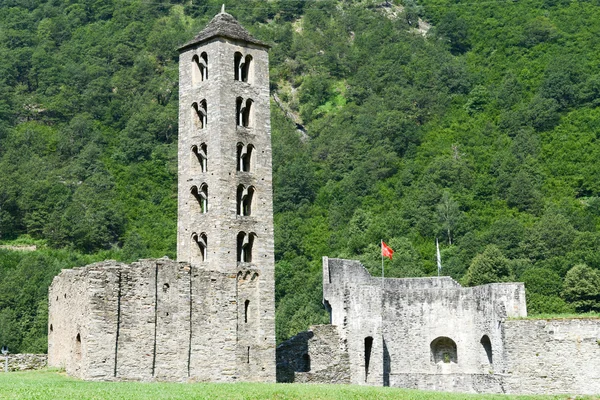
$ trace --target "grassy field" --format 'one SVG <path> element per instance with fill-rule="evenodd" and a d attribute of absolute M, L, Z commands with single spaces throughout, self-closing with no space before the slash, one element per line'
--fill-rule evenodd
<path fill-rule="evenodd" d="M 249 383 L 223 384 L 212 384 L 198 383 L 190 384 L 174 383 L 102 382 L 86 382 L 71 378 L 57 371 L 45 370 L 46 371 L 26 372 L 0 373 L 0 399 L 7 399 L 143 399 L 312 399 L 404 399 L 427 400 L 447 399 L 451 400 L 466 399 L 568 399 L 568 396 L 519 396 L 450 394 L 402 389 L 336 385 L 267 384 Z"/>

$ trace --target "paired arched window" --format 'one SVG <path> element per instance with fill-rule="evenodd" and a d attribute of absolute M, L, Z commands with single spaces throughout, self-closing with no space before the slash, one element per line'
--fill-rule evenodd
<path fill-rule="evenodd" d="M 252 60 L 252 56 L 248 55 L 244 56 L 240 53 L 236 52 L 234 56 L 234 76 L 236 81 L 249 82 L 249 78 L 251 73 Z"/>
<path fill-rule="evenodd" d="M 245 100 L 239 96 L 236 100 L 236 120 L 237 126 L 245 127 L 249 127 L 251 123 L 251 113 L 253 101 L 250 99 Z"/>
<path fill-rule="evenodd" d="M 207 125 L 207 104 L 205 99 L 197 103 L 196 102 L 192 104 L 192 117 L 196 129 L 204 129 Z"/>
<path fill-rule="evenodd" d="M 208 58 L 206 52 L 201 52 L 200 56 L 196 55 L 192 58 L 192 83 L 197 84 L 208 79 Z"/>
<path fill-rule="evenodd" d="M 248 263 L 252 262 L 252 253 L 254 240 L 256 236 L 253 232 L 248 233 L 244 232 L 239 232 L 237 236 L 237 262 L 244 262 Z"/>
<path fill-rule="evenodd" d="M 198 255 L 201 263 L 207 260 L 207 237 L 205 233 L 199 233 L 201 234 L 193 233 L 192 235 L 192 239 L 194 243 L 196 243 L 198 251 Z"/>
<path fill-rule="evenodd" d="M 438 337 L 432 341 L 430 345 L 431 355 L 431 360 L 436 364 L 440 362 L 447 363 L 457 363 L 457 347 L 455 342 L 451 339 L 447 337 Z"/>
<path fill-rule="evenodd" d="M 207 184 L 203 183 L 199 188 L 196 186 L 192 186 L 191 193 L 195 200 L 198 204 L 200 208 L 201 213 L 207 213 L 208 209 L 208 188 Z"/>
<path fill-rule="evenodd" d="M 195 158 L 200 166 L 200 169 L 202 173 L 207 172 L 207 147 L 206 143 L 203 143 L 198 146 L 197 145 L 193 145 L 191 150 L 195 157 Z"/>
<path fill-rule="evenodd" d="M 237 215 L 242 216 L 250 216 L 252 213 L 252 206 L 253 198 L 255 190 L 253 186 L 245 187 L 243 185 L 239 185 L 237 189 Z"/>
<path fill-rule="evenodd" d="M 241 143 L 237 143 L 237 171 L 246 172 L 250 172 L 252 167 L 252 161 L 254 146 L 250 144 L 246 146 Z"/>

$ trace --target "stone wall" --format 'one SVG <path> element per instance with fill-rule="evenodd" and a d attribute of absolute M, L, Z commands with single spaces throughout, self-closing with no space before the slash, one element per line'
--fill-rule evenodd
<path fill-rule="evenodd" d="M 41 369 L 47 366 L 47 354 L 9 354 L 6 356 L 0 354 L 0 372 L 4 371 L 6 361 L 6 357 L 8 357 L 8 368 L 9 372 Z"/>
<path fill-rule="evenodd" d="M 507 392 L 513 393 L 534 394 L 554 393 L 600 394 L 600 319 L 575 319 L 535 320 L 510 320 L 505 323 L 505 347 L 507 366 L 505 377 Z"/>
<path fill-rule="evenodd" d="M 54 279 L 49 292 L 49 366 L 65 368 L 70 375 L 90 380 L 238 381 L 274 381 L 274 348 L 269 345 L 268 334 L 260 324 L 260 283 L 257 270 L 245 268 L 234 274 L 205 270 L 166 259 L 142 260 L 130 265 L 109 261 L 71 270 L 64 270 Z"/>
<path fill-rule="evenodd" d="M 346 384 L 350 383 L 350 374 L 348 354 L 346 344 L 339 336 L 337 327 L 333 325 L 316 325 L 310 327 L 310 330 L 299 334 L 278 346 L 276 351 L 277 361 L 277 382 Z"/>

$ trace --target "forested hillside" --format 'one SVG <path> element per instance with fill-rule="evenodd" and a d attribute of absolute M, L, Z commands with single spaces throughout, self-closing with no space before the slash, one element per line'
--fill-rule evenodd
<path fill-rule="evenodd" d="M 377 1 L 290 0 L 227 0 L 225 8 L 258 38 L 270 44 L 276 259 L 277 338 L 281 340 L 327 318 L 321 306 L 321 256 L 358 258 L 375 274 L 380 274 L 380 238 L 396 250 L 392 262 L 386 261 L 386 276 L 404 277 L 436 275 L 435 238 L 440 240 L 444 272 L 467 285 L 513 280 L 526 282 L 529 313 L 600 311 L 600 1 L 554 0 L 496 1 L 427 0 Z M 0 242 L 37 244 L 34 253 L 0 249 L 0 341 L 15 351 L 46 351 L 47 286 L 60 270 L 107 258 L 130 261 L 143 257 L 175 257 L 178 81 L 177 47 L 191 38 L 219 11 L 223 0 L 166 1 L 124 0 L 4 0 L 0 5 Z"/>

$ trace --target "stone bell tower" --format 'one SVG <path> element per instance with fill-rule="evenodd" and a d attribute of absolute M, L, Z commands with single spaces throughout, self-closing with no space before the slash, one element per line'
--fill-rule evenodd
<path fill-rule="evenodd" d="M 222 10 L 195 38 L 180 48 L 179 76 L 178 219 L 177 260 L 191 263 L 192 273 L 192 303 L 199 303 L 208 293 L 194 292 L 194 277 L 201 277 L 210 271 L 224 276 L 229 282 L 216 291 L 221 303 L 215 304 L 217 316 L 208 316 L 206 332 L 215 335 L 222 324 L 226 345 L 235 351 L 237 369 L 232 364 L 232 375 L 242 380 L 275 380 L 274 269 L 273 213 L 268 54 L 268 46 L 253 37 L 229 14 Z"/>

